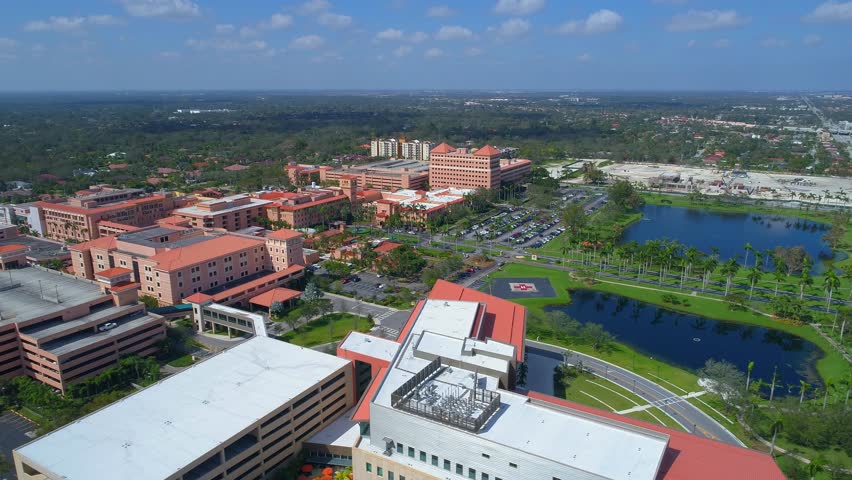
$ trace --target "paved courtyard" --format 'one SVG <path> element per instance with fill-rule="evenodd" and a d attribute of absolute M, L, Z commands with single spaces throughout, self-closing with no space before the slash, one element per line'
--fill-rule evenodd
<path fill-rule="evenodd" d="M 548 278 L 495 278 L 491 287 L 491 294 L 500 298 L 508 299 L 529 298 L 546 298 L 555 297 L 556 293 Z"/>

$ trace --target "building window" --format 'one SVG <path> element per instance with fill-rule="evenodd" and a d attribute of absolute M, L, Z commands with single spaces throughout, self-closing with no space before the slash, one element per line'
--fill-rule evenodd
<path fill-rule="evenodd" d="M 396 446 L 397 453 L 402 454 L 403 454 L 404 450 L 404 448 L 403 444 L 399 443 L 397 443 Z"/>
<path fill-rule="evenodd" d="M 463 475 L 463 465 L 457 463 L 456 466 L 456 474 L 461 475 Z"/>
<path fill-rule="evenodd" d="M 514 463 L 510 462 L 509 465 L 512 468 L 518 468 L 518 465 Z"/>
<path fill-rule="evenodd" d="M 489 474 L 485 473 L 481 473 L 481 480 L 489 480 Z"/>
<path fill-rule="evenodd" d="M 434 466 L 438 466 L 438 458 L 436 455 L 432 455 L 431 458 L 431 464 Z"/>
<path fill-rule="evenodd" d="M 427 461 L 427 456 L 426 452 L 422 451 L 420 451 L 419 454 L 420 461 L 425 462 Z"/>
<path fill-rule="evenodd" d="M 490 459 L 490 455 L 485 453 L 481 453 L 482 457 L 489 459 Z"/>
<path fill-rule="evenodd" d="M 414 458 L 414 455 L 415 451 L 413 447 L 408 447 L 408 455 L 409 457 Z"/>
<path fill-rule="evenodd" d="M 476 480 L 476 470 L 472 468 L 468 468 L 468 478 Z"/>
<path fill-rule="evenodd" d="M 381 467 L 377 467 L 377 476 L 382 477 L 383 475 L 383 468 Z"/>
<path fill-rule="evenodd" d="M 451 468 L 451 463 L 450 461 L 445 459 L 443 463 L 443 469 L 449 471 Z"/>
<path fill-rule="evenodd" d="M 390 471 L 388 471 L 388 480 L 394 480 L 394 472 Z"/>
<path fill-rule="evenodd" d="M 372 464 L 368 462 L 366 464 L 366 471 L 368 472 L 372 472 Z"/>

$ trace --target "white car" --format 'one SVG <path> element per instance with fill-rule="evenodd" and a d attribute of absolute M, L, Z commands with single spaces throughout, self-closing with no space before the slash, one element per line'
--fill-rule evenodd
<path fill-rule="evenodd" d="M 114 322 L 108 322 L 98 327 L 98 330 L 102 332 L 105 331 L 112 329 L 118 326 L 118 324 Z"/>

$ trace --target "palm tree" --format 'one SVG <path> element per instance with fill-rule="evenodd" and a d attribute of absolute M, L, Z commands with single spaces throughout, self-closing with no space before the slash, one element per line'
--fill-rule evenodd
<path fill-rule="evenodd" d="M 800 300 L 803 300 L 804 288 L 813 284 L 813 280 L 810 276 L 807 270 L 803 270 L 799 283 L 800 289 Z"/>
<path fill-rule="evenodd" d="M 833 379 L 829 378 L 827 378 L 825 384 L 825 391 L 822 408 L 824 410 L 826 409 L 828 398 L 831 389 L 832 390 L 833 389 L 835 385 Z"/>
<path fill-rule="evenodd" d="M 722 265 L 722 273 L 726 276 L 727 280 L 726 281 L 725 296 L 728 296 L 729 290 L 734 276 L 739 270 L 740 266 L 734 258 L 732 258 Z"/>
<path fill-rule="evenodd" d="M 748 271 L 747 278 L 750 282 L 750 287 L 749 300 L 751 300 L 753 295 L 753 290 L 756 282 L 760 280 L 763 274 L 759 265 L 759 263 L 755 263 L 755 265 Z"/>
<path fill-rule="evenodd" d="M 749 252 L 754 253 L 755 251 L 754 247 L 749 243 L 746 243 L 744 247 L 745 251 L 744 261 L 743 266 L 746 267 L 747 265 L 748 258 Z"/>
<path fill-rule="evenodd" d="M 826 462 L 822 455 L 809 462 L 806 467 L 810 480 L 815 480 L 817 474 L 824 471 L 826 467 Z"/>
<path fill-rule="evenodd" d="M 693 266 L 700 256 L 701 252 L 694 247 L 689 247 L 685 253 L 685 259 L 687 263 L 682 279 L 681 284 L 681 289 L 683 286 L 683 282 L 687 276 L 691 275 Z"/>
<path fill-rule="evenodd" d="M 773 273 L 776 282 L 774 296 L 778 297 L 777 296 L 778 289 L 780 281 L 781 281 L 787 278 L 786 266 L 782 258 L 777 255 L 772 255 L 773 269 Z"/>
<path fill-rule="evenodd" d="M 828 269 L 825 274 L 824 283 L 823 283 L 825 291 L 827 291 L 827 308 L 831 309 L 830 308 L 833 291 L 840 285 L 840 281 L 833 269 Z"/>
<path fill-rule="evenodd" d="M 803 402 L 806 391 L 810 388 L 810 384 L 809 384 L 803 380 L 800 379 L 800 406 Z"/>
<path fill-rule="evenodd" d="M 752 371 L 754 367 L 754 361 L 749 361 L 747 369 L 746 391 L 747 392 L 749 387 L 751 376 Z"/>
<path fill-rule="evenodd" d="M 777 438 L 777 434 L 783 427 L 783 421 L 781 416 L 776 416 L 773 420 L 771 427 L 773 432 L 770 451 L 770 456 L 772 456 L 774 452 Z"/>
<path fill-rule="evenodd" d="M 703 267 L 704 272 L 703 273 L 702 291 L 706 288 L 706 284 L 708 283 L 713 272 L 718 268 L 719 264 L 718 260 L 715 256 L 711 256 L 706 258 Z"/>

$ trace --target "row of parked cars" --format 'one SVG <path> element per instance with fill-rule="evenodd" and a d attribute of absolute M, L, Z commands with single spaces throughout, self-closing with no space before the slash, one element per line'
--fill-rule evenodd
<path fill-rule="evenodd" d="M 564 232 L 564 228 L 560 227 L 546 234 L 546 232 L 556 226 L 559 222 L 558 216 L 553 214 L 543 222 L 530 225 L 518 232 L 513 233 L 506 241 L 515 243 L 517 245 L 528 243 L 537 238 L 541 239 L 529 246 L 533 248 L 538 248 L 554 238 L 558 235 Z"/>

